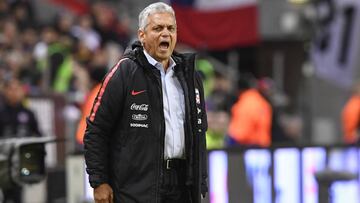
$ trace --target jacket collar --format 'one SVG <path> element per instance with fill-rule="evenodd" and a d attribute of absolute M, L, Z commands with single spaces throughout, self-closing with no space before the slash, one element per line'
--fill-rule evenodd
<path fill-rule="evenodd" d="M 143 52 L 148 62 L 159 70 L 162 71 L 164 71 L 164 68 L 161 63 L 157 61 L 149 54 L 148 54 L 146 50 L 143 50 Z M 169 63 L 170 63 L 168 68 L 171 69 L 173 69 L 174 68 L 176 64 L 174 60 L 170 57 Z"/>

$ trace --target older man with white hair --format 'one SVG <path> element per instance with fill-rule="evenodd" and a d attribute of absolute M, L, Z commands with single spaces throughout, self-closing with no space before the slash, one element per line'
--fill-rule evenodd
<path fill-rule="evenodd" d="M 174 203 L 200 202 L 201 195 L 205 195 L 207 191 L 207 171 L 205 139 L 207 124 L 202 83 L 200 77 L 194 70 L 195 54 L 181 54 L 174 52 L 177 39 L 177 28 L 174 10 L 167 4 L 159 2 L 147 6 L 139 15 L 138 41 L 134 43 L 126 50 L 122 59 L 112 68 L 103 81 L 102 86 L 94 102 L 93 108 L 87 119 L 87 127 L 84 139 L 85 157 L 90 183 L 94 190 L 94 198 L 97 203 L 109 202 Z"/>

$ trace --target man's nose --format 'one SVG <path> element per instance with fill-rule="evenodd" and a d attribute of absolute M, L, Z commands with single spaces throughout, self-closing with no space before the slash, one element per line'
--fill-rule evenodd
<path fill-rule="evenodd" d="M 170 32 L 171 33 L 169 29 L 165 28 L 162 32 L 161 35 L 164 36 L 170 36 Z"/>

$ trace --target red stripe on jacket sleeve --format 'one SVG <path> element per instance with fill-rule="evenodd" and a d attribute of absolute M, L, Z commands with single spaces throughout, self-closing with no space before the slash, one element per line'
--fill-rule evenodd
<path fill-rule="evenodd" d="M 108 84 L 108 83 L 116 71 L 120 66 L 121 62 L 125 60 L 126 58 L 120 60 L 106 77 L 99 92 L 97 97 L 95 101 L 96 101 L 95 106 L 94 104 L 93 110 L 90 116 L 90 121 L 92 121 L 94 120 L 98 109 L 101 103 L 102 97 Z"/>

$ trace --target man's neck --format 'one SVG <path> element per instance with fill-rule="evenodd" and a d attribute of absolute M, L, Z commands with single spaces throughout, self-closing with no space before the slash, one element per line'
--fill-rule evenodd
<path fill-rule="evenodd" d="M 170 66 L 172 62 L 169 60 L 173 60 L 170 58 L 162 60 L 157 59 L 149 54 L 149 52 L 147 52 L 144 48 L 144 52 L 146 57 L 150 63 L 150 64 L 155 65 L 153 64 L 156 60 L 156 62 L 161 64 L 163 69 L 164 69 L 165 72 L 167 72 L 167 70 Z"/>
<path fill-rule="evenodd" d="M 164 60 L 160 62 L 163 66 L 165 72 L 166 72 L 169 66 L 169 59 L 165 60 Z"/>

